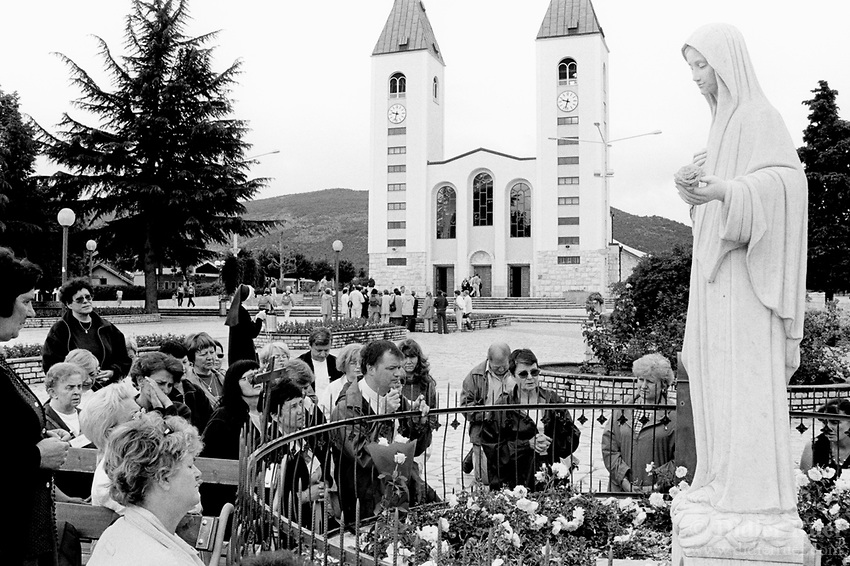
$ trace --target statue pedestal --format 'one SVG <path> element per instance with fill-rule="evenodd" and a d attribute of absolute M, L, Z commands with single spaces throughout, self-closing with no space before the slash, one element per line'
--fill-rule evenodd
<path fill-rule="evenodd" d="M 787 545 L 779 548 L 765 541 L 753 540 L 749 541 L 745 550 L 730 548 L 726 541 L 714 546 L 707 545 L 702 547 L 683 550 L 680 543 L 678 530 L 674 525 L 672 540 L 672 566 L 821 566 L 821 555 L 811 544 L 805 534 L 800 531 L 801 536 L 792 536 Z"/>

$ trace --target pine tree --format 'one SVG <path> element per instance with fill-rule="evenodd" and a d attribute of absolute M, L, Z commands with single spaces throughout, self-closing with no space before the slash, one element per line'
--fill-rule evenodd
<path fill-rule="evenodd" d="M 51 277 L 57 262 L 55 249 L 58 244 L 57 234 L 50 231 L 51 227 L 59 228 L 54 219 L 59 206 L 51 200 L 45 186 L 38 183 L 34 175 L 36 159 L 39 149 L 35 136 L 35 130 L 31 123 L 20 114 L 19 99 L 16 93 L 7 94 L 0 90 L 0 245 L 12 248 L 19 257 L 26 257 L 44 268 L 45 283 L 49 285 L 55 281 Z"/>
<path fill-rule="evenodd" d="M 79 199 L 78 208 L 93 223 L 101 222 L 98 252 L 111 257 L 134 257 L 145 275 L 147 311 L 157 311 L 157 270 L 161 266 L 184 267 L 216 255 L 207 249 L 208 243 L 225 243 L 230 232 L 249 237 L 268 229 L 272 222 L 242 220 L 239 215 L 246 212 L 241 202 L 254 196 L 266 179 L 248 179 L 247 172 L 251 162 L 243 156 L 250 146 L 243 139 L 248 130 L 246 123 L 231 117 L 232 103 L 228 96 L 241 66 L 238 61 L 220 73 L 213 70 L 213 49 L 207 45 L 216 37 L 215 32 L 192 38 L 183 33 L 188 16 L 186 0 L 134 0 L 125 25 L 127 54 L 116 59 L 105 42 L 98 37 L 100 55 L 111 78 L 111 90 L 101 88 L 86 71 L 64 55 L 59 55 L 70 68 L 73 83 L 83 92 L 74 106 L 96 117 L 98 126 L 88 125 L 64 113 L 57 135 L 39 131 L 49 157 L 72 173 L 55 173 L 49 181 L 64 198 Z"/>
<path fill-rule="evenodd" d="M 809 220 L 807 288 L 824 292 L 830 301 L 835 291 L 847 289 L 850 278 L 850 256 L 847 252 L 850 247 L 850 122 L 839 117 L 836 101 L 838 92 L 829 88 L 827 81 L 821 80 L 817 89 L 813 90 L 814 98 L 802 102 L 810 108 L 809 125 L 804 131 L 804 146 L 798 149 L 798 154 L 804 166 L 808 180 L 809 200 Z"/>

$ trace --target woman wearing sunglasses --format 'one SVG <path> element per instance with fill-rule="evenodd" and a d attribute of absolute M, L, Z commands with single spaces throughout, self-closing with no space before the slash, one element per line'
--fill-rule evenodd
<path fill-rule="evenodd" d="M 65 283 L 60 290 L 60 300 L 67 308 L 66 313 L 51 327 L 43 347 L 43 368 L 45 373 L 55 364 L 63 361 L 70 351 L 79 348 L 89 350 L 98 360 L 101 370 L 94 380 L 93 390 L 118 381 L 128 374 L 131 364 L 126 348 L 125 336 L 113 325 L 94 312 L 92 287 L 86 279 L 76 278 Z"/>
<path fill-rule="evenodd" d="M 574 424 L 568 412 L 562 409 L 532 409 L 522 408 L 518 410 L 502 411 L 493 411 L 492 417 L 483 429 L 482 446 L 487 456 L 488 471 L 491 489 L 523 485 L 532 491 L 544 487 L 536 481 L 535 475 L 544 463 L 552 464 L 570 456 L 578 446 L 580 432 Z M 562 399 L 554 392 L 540 385 L 538 361 L 534 353 L 527 349 L 516 349 L 509 356 L 509 369 L 516 383 L 513 389 L 501 395 L 495 404 L 526 405 L 563 403 Z"/>
<path fill-rule="evenodd" d="M 805 473 L 812 467 L 830 468 L 836 471 L 836 477 L 840 476 L 843 469 L 850 469 L 850 420 L 827 419 L 821 419 L 822 431 L 811 441 L 807 443 L 801 456 L 800 467 L 801 471 Z M 817 412 L 827 415 L 837 415 L 850 416 L 850 400 L 846 399 L 835 398 L 818 408 Z"/>

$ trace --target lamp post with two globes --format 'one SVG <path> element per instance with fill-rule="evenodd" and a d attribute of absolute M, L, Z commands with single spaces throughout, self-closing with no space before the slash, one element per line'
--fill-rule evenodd
<path fill-rule="evenodd" d="M 62 208 L 57 215 L 57 220 L 63 230 L 62 245 L 62 256 L 61 281 L 63 285 L 67 280 L 68 276 L 67 271 L 68 265 L 68 233 L 69 227 L 73 225 L 76 219 L 74 211 L 69 208 Z"/>

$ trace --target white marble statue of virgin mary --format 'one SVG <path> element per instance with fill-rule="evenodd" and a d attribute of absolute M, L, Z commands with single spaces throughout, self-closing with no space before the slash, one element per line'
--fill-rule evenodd
<path fill-rule="evenodd" d="M 786 383 L 799 365 L 799 346 L 803 333 L 807 239 L 807 180 L 784 121 L 761 91 L 742 35 L 736 28 L 721 23 L 700 27 L 681 49 L 696 83 L 710 105 L 712 121 L 706 150 L 695 155 L 695 164 L 703 168 L 699 186 L 677 183 L 680 196 L 692 207 L 694 244 L 689 301 L 682 360 L 690 378 L 698 465 L 691 488 L 674 499 L 672 510 L 675 536 L 685 556 L 740 558 L 758 553 L 777 557 L 772 560 L 797 561 L 808 543 L 799 520 L 791 454 Z"/>

